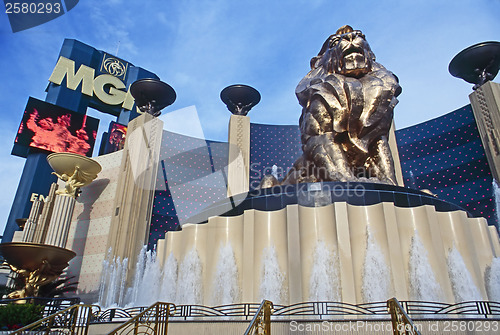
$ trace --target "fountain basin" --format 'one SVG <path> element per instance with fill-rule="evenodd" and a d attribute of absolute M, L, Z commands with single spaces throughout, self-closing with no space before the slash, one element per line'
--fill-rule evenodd
<path fill-rule="evenodd" d="M 102 169 L 99 163 L 92 159 L 78 154 L 70 153 L 53 153 L 47 156 L 47 160 L 49 164 L 55 172 L 59 175 L 65 174 L 69 176 L 72 176 L 77 168 L 90 176 L 93 176 L 93 178 L 84 178 L 88 180 L 86 184 L 90 183 L 97 175 Z"/>
<path fill-rule="evenodd" d="M 8 263 L 17 268 L 30 271 L 34 271 L 40 268 L 45 260 L 48 262 L 54 270 L 61 269 L 61 271 L 68 266 L 68 262 L 76 256 L 76 253 L 70 250 L 50 245 L 34 243 L 18 242 L 10 242 L 0 244 L 0 252 Z"/>

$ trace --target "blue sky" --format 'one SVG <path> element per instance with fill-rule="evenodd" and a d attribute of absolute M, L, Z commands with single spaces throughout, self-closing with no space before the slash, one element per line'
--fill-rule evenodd
<path fill-rule="evenodd" d="M 399 77 L 403 92 L 395 112 L 395 122 L 398 129 L 428 120 L 468 104 L 472 86 L 448 74 L 448 65 L 453 56 L 466 47 L 479 42 L 500 39 L 500 0 L 410 1 L 340 1 L 314 0 L 266 1 L 192 0 L 170 1 L 81 0 L 73 10 L 50 22 L 22 32 L 12 33 L 6 14 L 0 12 L 0 90 L 1 114 L 0 133 L 0 170 L 2 190 L 0 197 L 0 232 L 6 222 L 24 164 L 24 159 L 10 155 L 16 131 L 29 95 L 44 101 L 47 81 L 54 67 L 64 38 L 73 38 L 117 56 L 155 73 L 177 91 L 177 101 L 163 112 L 195 105 L 206 138 L 226 141 L 229 113 L 219 97 L 220 91 L 228 85 L 239 83 L 248 84 L 259 90 L 263 99 L 249 114 L 252 122 L 274 124 L 297 124 L 301 111 L 294 94 L 295 86 L 308 71 L 310 58 L 315 56 L 326 38 L 346 23 L 364 32 L 379 62 Z M 105 128 L 112 117 L 101 114 L 101 128 Z"/>

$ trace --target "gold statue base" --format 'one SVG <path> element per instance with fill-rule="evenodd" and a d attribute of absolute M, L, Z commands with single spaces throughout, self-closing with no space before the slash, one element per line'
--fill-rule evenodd
<path fill-rule="evenodd" d="M 9 266 L 19 277 L 23 278 L 24 284 L 23 288 L 13 292 L 8 295 L 8 299 L 14 299 L 32 297 L 38 296 L 40 287 L 53 281 L 60 276 L 64 269 L 68 266 L 68 262 L 76 256 L 76 253 L 70 250 L 50 245 L 34 243 L 19 242 L 0 243 L 0 252 Z"/>

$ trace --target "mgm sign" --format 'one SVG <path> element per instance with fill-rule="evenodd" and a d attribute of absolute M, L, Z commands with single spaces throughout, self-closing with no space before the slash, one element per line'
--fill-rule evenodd
<path fill-rule="evenodd" d="M 110 114 L 117 117 L 117 123 L 127 125 L 129 121 L 138 116 L 140 112 L 134 105 L 134 99 L 130 93 L 129 88 L 134 81 L 145 78 L 158 78 L 155 74 L 110 54 L 94 48 L 76 40 L 66 39 L 63 44 L 58 60 L 48 80 L 47 95 L 45 102 L 61 107 L 80 114 L 86 114 L 88 107 L 98 110 L 103 113 Z M 23 157 L 28 157 L 29 149 L 15 143 L 12 154 Z"/>
<path fill-rule="evenodd" d="M 97 123 L 89 116 L 85 116 L 89 107 L 106 114 L 116 116 L 116 124 L 126 126 L 128 122 L 139 115 L 129 88 L 134 81 L 145 78 L 160 79 L 155 74 L 110 54 L 73 39 L 65 39 L 53 70 L 48 80 L 46 101 L 37 101 L 31 97 L 28 101 L 28 106 L 24 112 L 25 117 L 29 106 L 36 106 L 31 119 L 22 120 L 20 128 L 26 131 L 27 142 L 17 137 L 12 150 L 13 155 L 27 158 L 10 213 L 2 241 L 9 242 L 18 228 L 16 219 L 27 218 L 30 212 L 32 194 L 47 195 L 51 184 L 56 179 L 50 174 L 51 170 L 46 161 L 46 157 L 56 146 L 46 143 L 48 138 L 58 141 L 54 136 L 41 136 L 53 129 L 49 126 L 56 124 L 59 128 L 65 126 L 68 137 L 72 136 L 81 142 L 95 140 L 94 129 L 89 126 Z M 73 123 L 81 119 L 76 133 Z M 86 155 L 92 156 L 92 147 Z M 43 116 L 40 105 L 44 107 Z M 31 129 L 39 130 L 39 134 Z M 30 121 L 30 127 L 25 123 Z"/>

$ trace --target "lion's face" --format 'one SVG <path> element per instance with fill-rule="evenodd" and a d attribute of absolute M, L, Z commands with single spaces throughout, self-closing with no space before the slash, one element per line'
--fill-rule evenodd
<path fill-rule="evenodd" d="M 358 30 L 331 36 L 329 43 L 330 55 L 332 58 L 333 71 L 338 74 L 358 78 L 371 71 L 373 54 L 363 34 Z"/>

